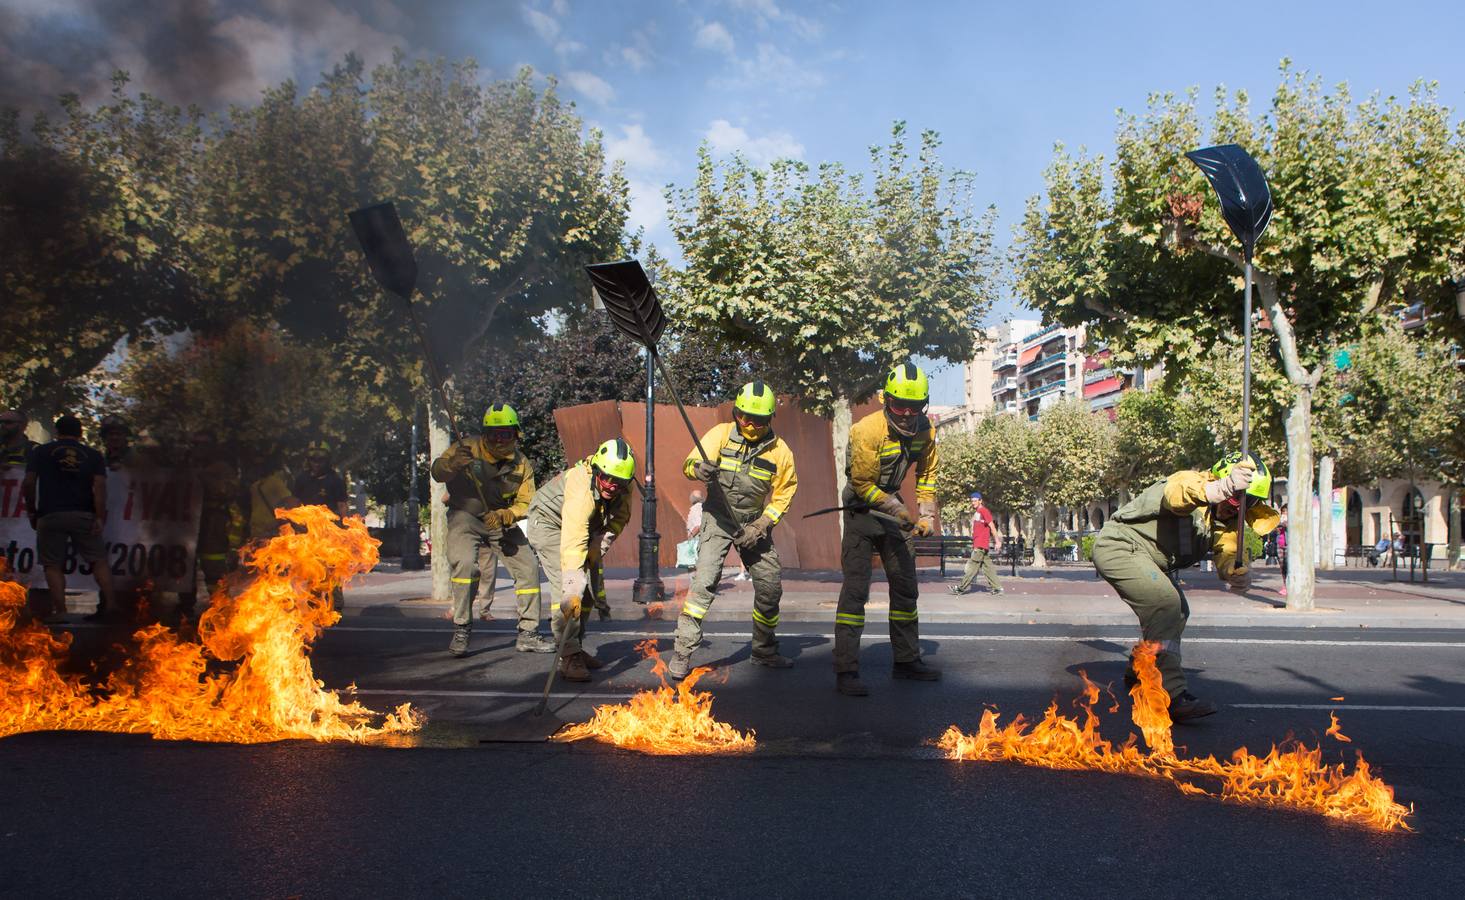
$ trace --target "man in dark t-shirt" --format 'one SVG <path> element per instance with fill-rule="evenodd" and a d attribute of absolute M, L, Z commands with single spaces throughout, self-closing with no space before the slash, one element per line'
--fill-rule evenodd
<path fill-rule="evenodd" d="M 306 470 L 295 479 L 292 492 L 302 505 L 325 505 L 338 515 L 344 517 L 348 507 L 348 493 L 345 481 L 330 465 L 330 446 L 323 441 L 310 444 L 306 453 Z"/>
<path fill-rule="evenodd" d="M 91 564 L 99 591 L 98 609 L 88 619 L 100 618 L 115 605 L 102 531 L 107 516 L 106 465 L 100 453 L 80 443 L 81 423 L 74 415 L 63 415 L 55 421 L 56 440 L 33 449 L 27 463 L 23 491 L 30 522 L 37 533 L 36 547 L 44 571 L 52 608 L 51 620 L 65 616 L 65 563 L 69 544 L 81 559 Z"/>

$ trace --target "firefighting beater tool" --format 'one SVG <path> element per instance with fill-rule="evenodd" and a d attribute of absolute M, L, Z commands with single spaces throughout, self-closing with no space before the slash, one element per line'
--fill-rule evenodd
<path fill-rule="evenodd" d="M 455 442 L 463 439 L 446 392 L 445 383 L 431 348 L 425 327 L 412 300 L 418 273 L 414 254 L 393 204 L 385 202 L 353 211 L 348 216 L 375 278 L 382 287 L 403 300 L 417 337 L 437 402 L 447 418 Z M 543 714 L 549 690 L 547 684 L 544 699 L 532 713 L 524 713 L 497 724 L 492 736 L 482 742 L 543 742 L 566 724 L 553 716 Z M 470 465 L 467 472 L 485 509 L 489 506 L 481 484 Z M 550 684 L 558 665 L 559 651 L 551 659 Z M 557 650 L 562 650 L 563 638 Z"/>
<path fill-rule="evenodd" d="M 1232 232 L 1242 243 L 1244 260 L 1243 353 L 1243 420 L 1240 454 L 1244 461 L 1249 453 L 1249 422 L 1251 383 L 1252 315 L 1252 264 L 1255 245 L 1268 225 L 1273 211 L 1272 197 L 1264 174 L 1256 160 L 1239 145 L 1226 144 L 1189 152 L 1185 156 L 1201 169 L 1219 199 L 1223 218 Z M 1246 547 L 1246 496 L 1244 492 L 1239 496 L 1237 557 L 1240 562 L 1237 573 L 1244 573 L 1249 565 Z"/>
<path fill-rule="evenodd" d="M 628 259 L 615 262 L 587 265 L 585 269 L 591 279 L 593 296 L 607 311 L 616 329 L 644 346 L 662 375 L 662 380 L 671 396 L 696 450 L 704 462 L 711 463 L 696 431 L 676 391 L 669 373 L 657 349 L 657 343 L 665 327 L 666 318 L 655 292 L 639 261 Z M 718 487 L 716 492 L 709 490 L 709 495 L 717 498 L 729 518 L 740 529 L 746 525 L 733 511 L 718 485 L 714 482 L 709 488 Z"/>

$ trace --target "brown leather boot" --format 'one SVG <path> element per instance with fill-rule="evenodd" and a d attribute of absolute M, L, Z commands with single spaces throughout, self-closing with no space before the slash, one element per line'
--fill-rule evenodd
<path fill-rule="evenodd" d="M 579 652 L 561 657 L 559 663 L 560 676 L 567 682 L 588 682 L 592 679 L 581 655 Z"/>
<path fill-rule="evenodd" d="M 589 670 L 597 670 L 604 667 L 604 662 L 591 654 L 587 651 L 581 650 L 578 654 L 585 666 Z"/>

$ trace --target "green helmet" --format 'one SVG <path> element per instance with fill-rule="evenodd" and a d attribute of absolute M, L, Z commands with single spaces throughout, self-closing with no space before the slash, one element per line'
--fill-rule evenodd
<path fill-rule="evenodd" d="M 1256 471 L 1246 491 L 1247 495 L 1264 501 L 1270 499 L 1272 478 L 1266 464 L 1258 456 L 1248 453 L 1246 458 L 1254 464 Z M 1211 469 L 1211 474 L 1218 480 L 1226 478 L 1233 467 L 1242 461 L 1242 455 L 1238 452 L 1232 452 L 1216 462 Z"/>
<path fill-rule="evenodd" d="M 482 422 L 483 428 L 494 427 L 509 427 L 520 428 L 520 423 L 516 411 L 507 404 L 492 404 L 485 413 Z"/>
<path fill-rule="evenodd" d="M 929 383 L 926 374 L 918 367 L 910 363 L 906 363 L 892 367 L 885 380 L 884 391 L 887 399 L 897 399 L 925 404 L 929 399 Z"/>
<path fill-rule="evenodd" d="M 634 456 L 627 442 L 619 437 L 603 442 L 591 457 L 592 467 L 609 476 L 626 481 L 631 480 L 635 472 L 635 461 Z"/>
<path fill-rule="evenodd" d="M 734 409 L 753 416 L 773 416 L 776 406 L 776 398 L 773 391 L 763 381 L 753 381 L 743 386 L 737 395 L 734 402 Z"/>

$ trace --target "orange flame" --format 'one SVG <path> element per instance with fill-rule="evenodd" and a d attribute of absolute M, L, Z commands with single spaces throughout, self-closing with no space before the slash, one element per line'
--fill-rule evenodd
<path fill-rule="evenodd" d="M 953 724 L 936 742 L 950 760 L 1005 760 L 1054 769 L 1086 769 L 1142 775 L 1170 781 L 1185 794 L 1218 797 L 1221 801 L 1306 810 L 1384 830 L 1411 830 L 1405 819 L 1413 812 L 1395 801 L 1393 789 L 1373 774 L 1360 753 L 1351 774 L 1345 763 L 1323 763 L 1321 750 L 1296 744 L 1273 748 L 1264 756 L 1257 756 L 1240 747 L 1225 763 L 1212 756 L 1185 759 L 1177 757 L 1171 736 L 1168 701 L 1155 666 L 1156 644 L 1140 643 L 1133 656 L 1139 683 L 1131 690 L 1133 723 L 1142 731 L 1149 752 L 1140 751 L 1132 734 L 1118 747 L 1100 737 L 1095 707 L 1100 691 L 1081 671 L 1085 691 L 1078 704 L 1082 715 L 1077 719 L 1058 714 L 1056 702 L 1050 704 L 1042 720 L 1029 727 L 1020 715 L 1007 725 L 999 726 L 996 710 L 984 710 L 976 734 L 966 734 Z M 1345 741 L 1335 716 L 1327 734 Z M 1218 781 L 1216 792 L 1184 778 Z"/>
<path fill-rule="evenodd" d="M 725 723 L 717 721 L 711 714 L 712 693 L 694 691 L 697 682 L 711 670 L 707 667 L 697 667 L 673 689 L 664 678 L 668 667 L 657 651 L 655 639 L 648 639 L 635 646 L 645 657 L 654 660 L 653 673 L 662 683 L 658 689 L 637 692 L 627 703 L 597 707 L 590 721 L 567 727 L 554 736 L 554 740 L 565 742 L 592 739 L 653 755 L 698 755 L 747 753 L 756 748 L 755 732 L 744 733 Z"/>
<path fill-rule="evenodd" d="M 338 521 L 325 506 L 278 510 L 277 514 L 305 531 L 290 529 L 247 552 L 245 564 L 256 574 L 236 597 L 221 589 L 199 621 L 200 644 L 189 642 L 159 623 L 136 630 L 130 655 L 99 691 L 60 671 L 72 641 L 69 633 L 57 636 L 38 624 L 19 624 L 26 596 L 24 586 L 0 580 L 0 737 L 35 730 L 85 730 L 152 734 L 155 738 L 250 743 L 296 738 L 361 741 L 381 734 L 417 731 L 426 720 L 406 703 L 384 717 L 356 702 L 345 702 L 315 678 L 307 653 L 310 644 L 340 616 L 332 609 L 332 589 L 351 577 L 370 570 L 378 560 L 377 546 L 359 518 Z M 215 675 L 222 662 L 232 665 Z"/>

